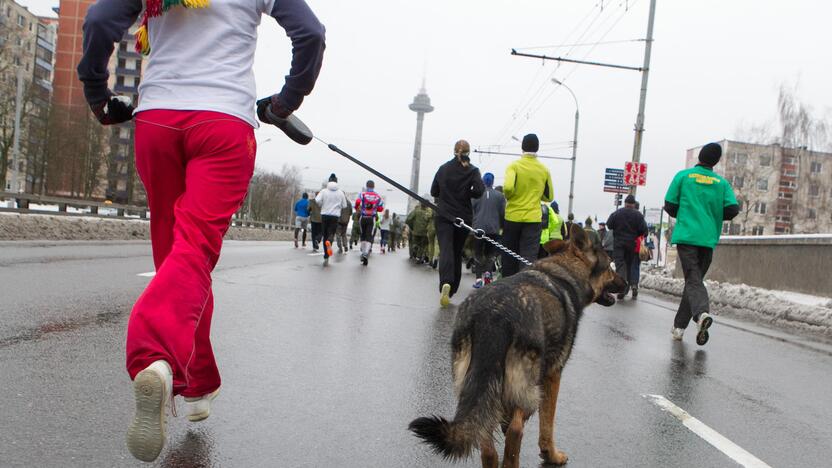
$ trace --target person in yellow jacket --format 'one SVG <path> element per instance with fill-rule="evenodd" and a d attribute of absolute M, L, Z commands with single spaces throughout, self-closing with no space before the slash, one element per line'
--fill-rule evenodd
<path fill-rule="evenodd" d="M 503 242 L 506 247 L 531 262 L 537 259 L 542 228 L 542 211 L 540 202 L 550 202 L 553 198 L 553 185 L 550 172 L 538 159 L 536 154 L 539 148 L 539 140 L 535 134 L 527 134 L 522 141 L 523 156 L 511 163 L 506 170 L 503 189 L 507 202 L 505 210 L 505 222 L 503 230 Z M 509 277 L 520 270 L 520 263 L 510 255 L 503 253 L 502 260 L 502 277 Z"/>
<path fill-rule="evenodd" d="M 542 214 L 540 244 L 538 258 L 544 258 L 548 256 L 548 252 L 542 246 L 551 240 L 564 240 L 565 229 L 564 222 L 557 209 L 557 203 L 553 201 L 551 206 L 541 202 L 541 208 Z"/>

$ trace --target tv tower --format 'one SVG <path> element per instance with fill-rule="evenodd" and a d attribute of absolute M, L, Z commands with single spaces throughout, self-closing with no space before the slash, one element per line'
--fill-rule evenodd
<path fill-rule="evenodd" d="M 430 99 L 426 92 L 425 85 L 425 80 L 423 79 L 421 88 L 408 108 L 417 113 L 417 123 L 412 165 L 410 188 L 414 193 L 419 193 L 419 179 L 422 138 L 424 115 L 433 111 L 435 107 L 431 106 Z M 415 207 L 416 201 L 411 198 L 408 203 L 408 213 Z"/>

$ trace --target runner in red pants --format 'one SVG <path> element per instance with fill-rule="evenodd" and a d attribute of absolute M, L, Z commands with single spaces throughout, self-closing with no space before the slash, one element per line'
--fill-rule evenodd
<path fill-rule="evenodd" d="M 165 445 L 166 411 L 174 395 L 185 396 L 188 420 L 204 420 L 210 413 L 210 405 L 221 384 L 210 341 L 213 300 L 210 275 L 219 258 L 223 238 L 231 218 L 243 202 L 253 170 L 256 150 L 254 135 L 255 82 L 252 69 L 258 27 L 262 14 L 273 16 L 292 39 L 293 55 L 291 70 L 281 91 L 258 104 L 257 114 L 262 122 L 281 126 L 314 87 L 321 66 L 324 48 L 324 28 L 303 0 L 229 0 L 169 2 L 165 0 L 98 0 L 88 11 L 84 26 L 84 54 L 77 68 L 87 100 L 99 121 L 105 125 L 125 123 L 135 117 L 136 167 L 146 189 L 151 216 L 151 240 L 157 273 L 135 305 L 129 321 L 126 348 L 128 373 L 133 380 L 136 413 L 127 433 L 128 450 L 143 462 L 155 460 Z M 137 50 L 149 56 L 139 89 L 140 105 L 134 110 L 130 98 L 108 91 L 108 63 L 115 46 L 144 11 L 137 37 Z"/>

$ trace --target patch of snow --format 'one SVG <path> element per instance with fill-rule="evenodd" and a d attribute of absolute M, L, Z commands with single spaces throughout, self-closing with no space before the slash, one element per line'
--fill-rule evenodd
<path fill-rule="evenodd" d="M 828 339 L 832 339 L 832 299 L 791 292 L 771 290 L 744 285 L 705 280 L 714 312 L 766 323 L 779 328 L 785 327 L 795 330 L 818 334 Z M 684 288 L 684 279 L 671 277 L 670 272 L 655 269 L 642 272 L 640 285 L 645 288 L 680 297 Z"/>

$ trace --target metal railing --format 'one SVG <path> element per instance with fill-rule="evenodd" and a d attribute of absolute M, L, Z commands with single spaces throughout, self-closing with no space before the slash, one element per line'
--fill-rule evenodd
<path fill-rule="evenodd" d="M 79 199 L 0 191 L 0 212 L 8 212 L 24 214 L 39 214 L 65 216 L 82 216 L 115 219 L 131 219 L 148 220 L 151 216 L 148 208 L 143 206 L 119 204 L 107 202 Z M 253 220 L 237 217 L 231 219 L 231 226 L 245 228 L 286 231 L 291 230 L 295 227 L 289 224 Z M 13 207 L 7 207 L 8 200 L 14 200 Z"/>

